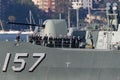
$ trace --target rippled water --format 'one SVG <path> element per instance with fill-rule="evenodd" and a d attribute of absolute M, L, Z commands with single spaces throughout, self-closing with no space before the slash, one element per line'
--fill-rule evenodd
<path fill-rule="evenodd" d="M 14 41 L 16 38 L 17 34 L 0 34 L 0 41 L 6 41 L 4 40 L 10 41 Z M 26 41 L 27 39 L 28 34 L 20 34 L 20 37 L 22 41 Z"/>

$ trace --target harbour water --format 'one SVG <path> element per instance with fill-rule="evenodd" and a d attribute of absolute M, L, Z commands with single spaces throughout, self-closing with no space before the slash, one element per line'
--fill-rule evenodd
<path fill-rule="evenodd" d="M 15 41 L 17 34 L 0 34 L 0 41 Z M 20 37 L 22 41 L 27 41 L 27 38 L 28 34 L 20 34 Z"/>

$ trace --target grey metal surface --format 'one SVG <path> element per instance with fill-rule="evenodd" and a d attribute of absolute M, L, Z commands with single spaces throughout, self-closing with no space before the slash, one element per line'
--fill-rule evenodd
<path fill-rule="evenodd" d="M 20 43 L 20 46 L 15 46 L 15 42 L 0 42 L 0 80 L 120 80 L 120 51 L 102 50 L 77 49 L 53 48 L 49 48 L 35 45 L 28 43 Z M 21 72 L 14 72 L 11 67 L 11 66 L 15 65 L 13 62 L 15 54 L 16 53 L 29 53 L 29 57 L 23 59 L 26 61 L 26 65 L 25 69 Z M 38 52 L 42 53 L 42 52 L 46 53 L 46 57 L 33 72 L 28 72 L 29 67 L 37 60 L 32 58 L 32 53 L 36 53 Z M 2 69 L 6 54 L 7 53 L 11 53 L 11 57 L 8 68 L 7 72 L 2 72 Z"/>

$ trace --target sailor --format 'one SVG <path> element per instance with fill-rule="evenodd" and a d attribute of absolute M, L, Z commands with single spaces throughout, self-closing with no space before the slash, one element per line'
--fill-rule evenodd
<path fill-rule="evenodd" d="M 35 43 L 36 35 L 32 35 L 32 38 Z"/>
<path fill-rule="evenodd" d="M 43 38 L 39 35 L 37 36 L 36 37 L 36 43 L 37 45 L 41 45 L 41 38 Z"/>
<path fill-rule="evenodd" d="M 21 41 L 20 40 L 20 34 L 17 34 L 16 39 L 17 42 Z"/>
<path fill-rule="evenodd" d="M 29 35 L 29 42 L 32 43 L 33 43 L 33 35 Z"/>
<path fill-rule="evenodd" d="M 120 49 L 119 42 L 115 42 L 117 43 L 113 45 L 114 49 L 119 50 Z"/>
<path fill-rule="evenodd" d="M 39 36 L 39 41 L 41 46 L 42 40 L 42 36 Z"/>
<path fill-rule="evenodd" d="M 47 46 L 48 42 L 48 38 L 47 33 L 43 38 L 43 45 L 46 46 Z"/>
<path fill-rule="evenodd" d="M 76 40 L 76 47 L 79 48 L 80 46 L 79 47 L 81 40 L 80 36 L 78 36 Z"/>
<path fill-rule="evenodd" d="M 66 39 L 66 47 L 69 47 L 70 45 L 70 37 L 67 36 Z"/>
<path fill-rule="evenodd" d="M 62 36 L 61 34 L 58 38 L 58 47 L 62 47 Z"/>
<path fill-rule="evenodd" d="M 72 36 L 69 36 L 70 42 L 69 46 L 71 49 L 72 45 Z"/>
<path fill-rule="evenodd" d="M 57 42 L 58 38 L 57 36 L 55 37 L 54 38 L 54 47 L 57 47 L 58 45 L 58 40 Z"/>
<path fill-rule="evenodd" d="M 16 38 L 17 43 L 14 44 L 17 46 L 19 46 L 20 42 L 19 44 L 20 40 L 20 34 L 18 34 L 17 33 Z"/>
<path fill-rule="evenodd" d="M 39 35 L 35 36 L 35 44 L 38 44 L 38 36 Z"/>
<path fill-rule="evenodd" d="M 66 47 L 67 43 L 66 45 L 67 40 L 66 42 L 67 39 L 67 36 L 65 35 L 63 39 L 63 47 Z"/>
<path fill-rule="evenodd" d="M 76 46 L 75 47 L 76 43 L 76 37 L 74 35 L 71 40 L 71 48 L 75 48 Z"/>
<path fill-rule="evenodd" d="M 53 47 L 53 37 L 51 35 L 49 38 L 49 47 Z"/>
<path fill-rule="evenodd" d="M 90 32 L 86 40 L 86 48 L 93 48 L 93 41 L 92 34 Z"/>

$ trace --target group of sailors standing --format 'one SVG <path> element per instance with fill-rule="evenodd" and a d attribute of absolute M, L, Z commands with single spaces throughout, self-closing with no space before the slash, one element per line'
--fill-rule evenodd
<path fill-rule="evenodd" d="M 77 48 L 84 47 L 83 43 L 82 45 L 80 44 L 85 42 L 84 36 L 82 39 L 80 36 L 76 37 L 74 36 L 70 37 L 65 35 L 64 37 L 60 36 L 56 36 L 56 37 L 49 36 L 49 38 L 46 34 L 44 37 L 38 35 L 36 36 L 31 35 L 30 37 L 29 35 L 29 42 L 33 43 L 33 42 L 38 45 L 43 45 L 49 47 L 57 47 L 62 48 L 60 47 L 71 48 Z"/>

